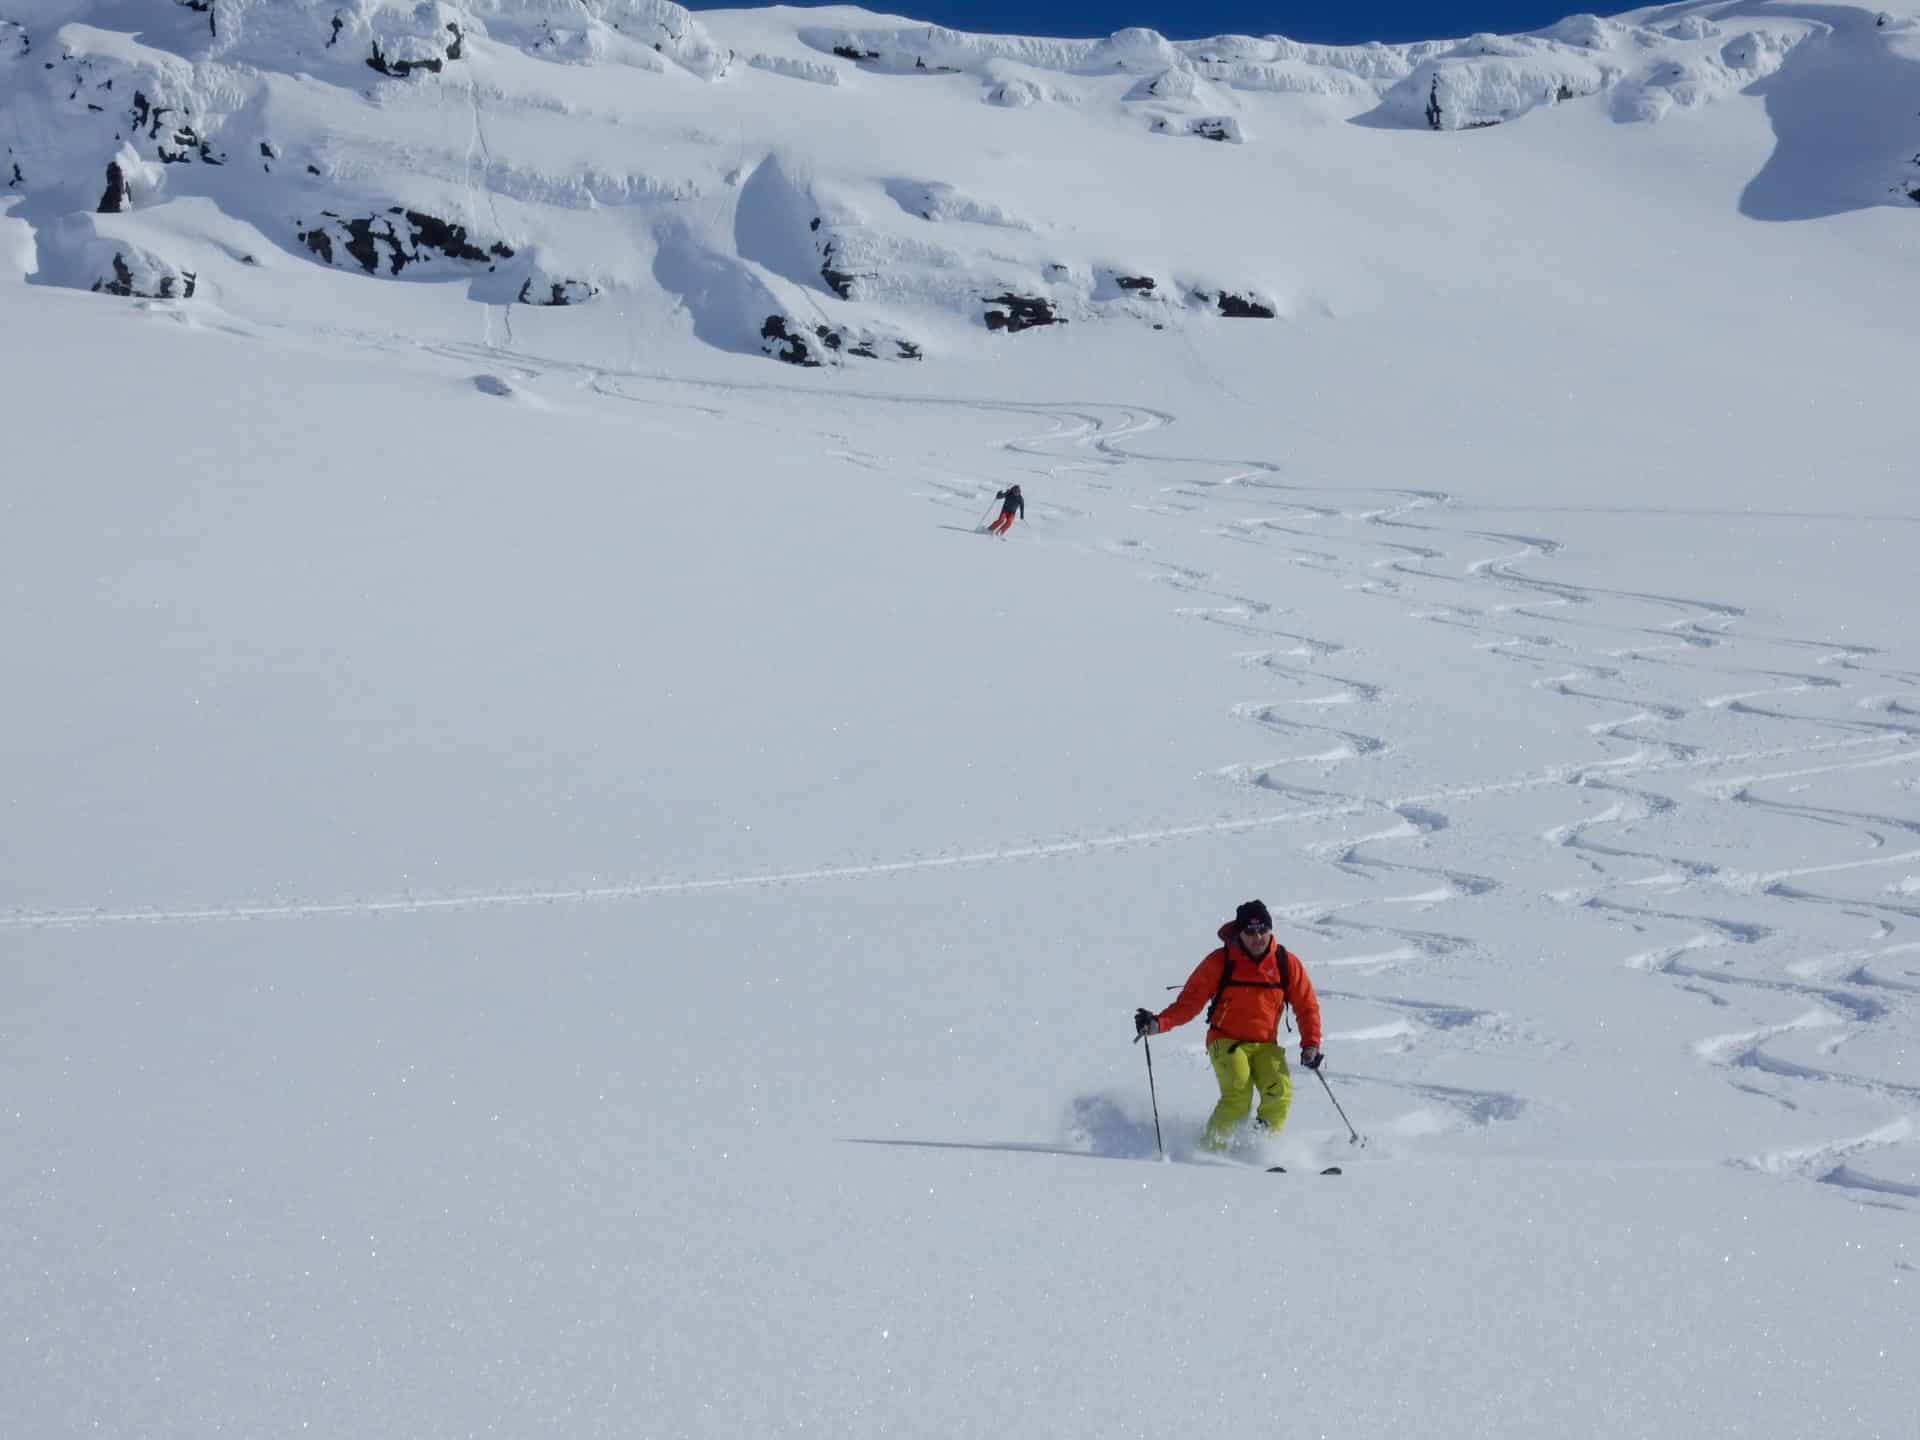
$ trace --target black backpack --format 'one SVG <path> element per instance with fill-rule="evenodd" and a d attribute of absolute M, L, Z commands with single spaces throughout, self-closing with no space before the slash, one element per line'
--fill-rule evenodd
<path fill-rule="evenodd" d="M 1276 941 L 1280 978 L 1278 982 L 1259 980 L 1237 980 L 1233 978 L 1238 949 L 1237 941 L 1229 939 L 1223 942 L 1225 960 L 1220 981 L 1206 1014 L 1208 1025 L 1212 1026 L 1216 1010 L 1229 986 L 1280 990 L 1282 994 L 1281 1017 L 1291 1033 L 1290 1007 L 1285 993 L 1291 978 L 1291 967 L 1295 960 L 1287 948 Z"/>

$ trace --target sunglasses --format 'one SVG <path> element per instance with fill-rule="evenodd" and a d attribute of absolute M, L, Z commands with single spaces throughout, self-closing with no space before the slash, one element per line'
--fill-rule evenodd
<path fill-rule="evenodd" d="M 1241 933 L 1256 936 L 1270 934 L 1272 929 L 1271 925 L 1258 922 L 1253 922 L 1242 927 Z"/>

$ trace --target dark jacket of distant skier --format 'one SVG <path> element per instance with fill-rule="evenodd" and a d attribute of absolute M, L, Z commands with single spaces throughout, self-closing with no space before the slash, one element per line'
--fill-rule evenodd
<path fill-rule="evenodd" d="M 1284 1050 L 1277 1040 L 1282 1015 L 1289 1004 L 1299 1021 L 1301 1063 L 1317 1071 L 1322 1061 L 1322 1023 L 1317 997 L 1303 963 L 1274 938 L 1270 913 L 1262 901 L 1252 900 L 1237 906 L 1235 918 L 1217 930 L 1222 946 L 1208 954 L 1192 973 L 1176 1000 L 1162 1011 L 1136 1010 L 1136 1034 L 1152 1036 L 1190 1022 L 1206 1005 L 1209 1025 L 1205 1044 L 1221 1095 L 1203 1133 L 1203 1145 L 1215 1151 L 1226 1150 L 1259 1094 L 1255 1125 L 1273 1133 L 1283 1126 L 1291 1104 L 1292 1084 Z"/>
<path fill-rule="evenodd" d="M 1003 491 L 995 492 L 995 498 L 1003 501 L 1001 514 L 989 528 L 989 533 L 1004 535 L 1010 528 L 1017 512 L 1024 519 L 1024 500 L 1019 485 L 1015 484 Z"/>

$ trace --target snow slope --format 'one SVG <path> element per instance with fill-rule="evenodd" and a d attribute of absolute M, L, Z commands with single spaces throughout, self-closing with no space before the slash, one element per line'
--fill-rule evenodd
<path fill-rule="evenodd" d="M 1259 1426 L 1335 1435 L 1909 1435 L 1920 1398 L 1920 1072 L 1920 656 L 1913 639 L 1912 375 L 1920 373 L 1915 12 L 1725 0 L 1412 47 L 974 37 L 851 9 L 698 12 L 654 2 L 177 6 L 0 0 L 0 352 L 0 632 L 8 825 L 0 830 L 0 1435 L 1159 1435 Z M 1155 1042 L 1163 1166 L 1129 1015 L 1184 979 L 1235 902 L 1262 895 L 1321 990 L 1332 1084 L 1366 1149 L 1304 1074 L 1287 1132 L 1242 1157 L 1346 1174 L 1269 1176 L 1193 1155 L 1213 1090 L 1197 1025 Z M 1010 482 L 1030 506 L 1004 545 L 973 533 Z"/>

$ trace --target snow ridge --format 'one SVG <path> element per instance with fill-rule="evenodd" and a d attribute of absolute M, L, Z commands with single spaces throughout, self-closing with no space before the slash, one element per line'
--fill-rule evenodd
<path fill-rule="evenodd" d="M 1811 36 L 1841 39 L 1896 75 L 1915 64 L 1910 17 L 1845 24 L 1768 5 L 1569 19 L 1536 33 L 1392 45 L 1314 46 L 1266 35 L 1174 42 L 1143 28 L 1085 41 L 977 35 L 847 10 L 695 15 L 668 0 L 230 1 L 167 8 L 137 35 L 112 29 L 116 7 L 79 0 L 14 0 L 0 20 L 0 158 L 14 221 L 30 228 L 39 282 L 183 299 L 194 262 L 164 232 L 168 199 L 204 196 L 280 250 L 382 279 L 462 280 L 479 303 L 575 305 L 612 298 L 671 315 L 713 344 L 817 367 L 942 352 L 983 333 L 1116 320 L 1177 329 L 1200 318 L 1274 318 L 1291 314 L 1287 276 L 1163 243 L 1143 210 L 1138 243 L 1116 233 L 1093 236 L 972 176 L 848 169 L 802 124 L 755 135 L 702 128 L 710 96 L 741 84 L 803 81 L 784 95 L 829 130 L 872 87 L 919 87 L 931 107 L 966 97 L 999 109 L 1113 117 L 1117 146 L 1205 145 L 1258 150 L 1265 106 L 1313 103 L 1354 124 L 1445 132 L 1488 128 L 1554 105 L 1593 100 L 1622 121 L 1651 122 L 1752 88 L 1780 71 Z M 1890 135 L 1852 183 L 1859 204 L 1905 203 L 1920 181 L 1902 136 Z M 779 152 L 816 177 L 773 202 L 764 157 Z M 616 72 L 634 77 L 614 89 L 594 77 Z M 698 275 L 694 293 L 662 277 Z M 747 59 L 722 37 L 738 30 Z"/>

